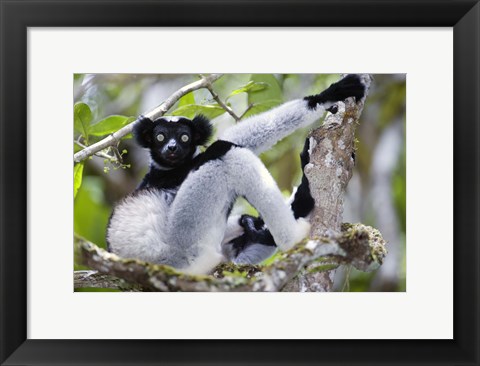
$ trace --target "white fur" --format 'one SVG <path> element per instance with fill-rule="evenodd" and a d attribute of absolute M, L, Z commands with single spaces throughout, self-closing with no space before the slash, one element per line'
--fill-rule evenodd
<path fill-rule="evenodd" d="M 269 246 L 262 244 L 256 243 L 252 243 L 248 247 L 238 254 L 238 256 L 229 259 L 234 263 L 238 265 L 245 264 L 257 264 L 270 257 L 277 251 L 277 247 L 273 246 Z M 224 250 L 228 252 L 227 246 Z"/>
<path fill-rule="evenodd" d="M 165 240 L 165 228 L 168 224 L 168 220 L 167 215 L 169 203 L 173 200 L 173 196 L 171 192 L 155 190 L 144 190 L 133 196 L 128 196 L 116 206 L 110 222 L 107 234 L 107 238 L 113 252 L 124 258 L 136 258 L 151 262 L 157 262 L 164 252 L 169 250 Z"/>
<path fill-rule="evenodd" d="M 278 247 L 285 250 L 290 248 L 308 234 L 304 223 L 296 221 L 290 208 L 285 202 L 283 196 L 280 191 L 273 178 L 261 161 L 250 150 L 242 148 L 234 148 L 225 155 L 224 160 L 225 164 L 228 169 L 228 185 L 234 187 L 238 195 L 244 196 L 251 205 L 257 209 L 271 233 Z"/>
<path fill-rule="evenodd" d="M 185 253 L 187 262 L 179 268 L 192 273 L 206 272 L 222 261 L 221 245 L 227 226 L 226 222 L 230 205 L 234 199 L 234 193 L 229 190 L 224 179 L 225 171 L 221 160 L 213 160 L 203 165 L 197 170 L 191 172 L 179 189 L 170 209 L 170 220 L 172 224 L 166 228 L 167 242 L 174 247 Z"/>
<path fill-rule="evenodd" d="M 283 197 L 275 182 L 268 171 L 257 156 L 247 149 L 243 148 L 232 148 L 221 159 L 208 162 L 195 171 L 191 172 L 178 191 L 170 210 L 170 221 L 173 225 L 167 228 L 167 242 L 173 247 L 186 252 L 187 264 L 179 267 L 183 270 L 193 273 L 199 273 L 206 270 L 211 270 L 216 264 L 220 263 L 223 257 L 221 244 L 224 240 L 227 227 L 227 218 L 230 207 L 238 196 L 244 196 L 260 213 L 279 248 L 287 250 L 307 235 L 309 228 L 307 223 L 303 220 L 296 221 L 290 208 L 284 201 Z"/>
<path fill-rule="evenodd" d="M 198 247 L 199 251 L 198 256 L 196 256 L 188 266 L 182 268 L 182 271 L 191 274 L 204 274 L 210 272 L 213 268 L 219 264 L 224 260 L 224 256 L 221 250 L 220 246 L 210 240 L 204 243 L 198 243 Z"/>
<path fill-rule="evenodd" d="M 316 109 L 309 109 L 306 101 L 302 99 L 298 99 L 283 104 L 266 112 L 250 117 L 226 130 L 219 138 L 223 140 L 229 141 L 253 151 L 257 155 L 271 148 L 274 144 L 288 135 L 298 128 L 307 126 L 313 123 L 321 117 L 325 111 L 325 105 L 318 105 Z"/>
<path fill-rule="evenodd" d="M 243 227 L 240 225 L 239 221 L 241 217 L 240 215 L 233 215 L 229 217 L 227 221 L 227 225 L 222 243 L 223 244 L 227 243 L 236 238 L 242 235 L 243 235 L 244 231 Z"/>

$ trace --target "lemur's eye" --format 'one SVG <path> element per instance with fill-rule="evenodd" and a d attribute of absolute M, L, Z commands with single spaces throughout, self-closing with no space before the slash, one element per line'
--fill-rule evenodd
<path fill-rule="evenodd" d="M 189 141 L 189 136 L 185 134 L 184 133 L 181 137 L 181 139 L 184 143 L 185 142 Z"/>
<path fill-rule="evenodd" d="M 165 140 L 165 138 L 164 134 L 161 133 L 157 135 L 157 140 L 161 142 Z"/>

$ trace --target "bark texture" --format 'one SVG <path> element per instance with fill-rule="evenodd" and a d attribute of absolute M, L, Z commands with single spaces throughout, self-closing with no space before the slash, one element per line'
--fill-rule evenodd
<path fill-rule="evenodd" d="M 315 201 L 315 206 L 310 220 L 312 227 L 311 238 L 335 235 L 340 231 L 343 220 L 343 206 L 345 189 L 350 180 L 355 162 L 355 131 L 360 118 L 371 81 L 371 76 L 367 74 L 361 74 L 362 79 L 367 86 L 365 97 L 357 102 L 352 98 L 337 103 L 338 111 L 334 114 L 328 114 L 323 125 L 311 133 L 310 140 L 310 162 L 305 168 L 305 174 L 309 180 L 311 193 Z M 285 288 L 285 291 L 319 292 L 332 291 L 335 270 L 320 272 L 312 272 L 308 267 Z"/>
<path fill-rule="evenodd" d="M 385 244 L 378 230 L 359 224 L 345 224 L 342 228 L 342 232 L 334 235 L 320 237 L 316 240 L 309 240 L 284 253 L 270 266 L 235 266 L 231 264 L 223 264 L 217 267 L 211 275 L 194 276 L 179 272 L 169 266 L 152 264 L 134 259 L 124 259 L 106 251 L 79 237 L 74 238 L 76 261 L 98 271 L 78 271 L 74 273 L 74 288 L 92 287 L 120 289 L 126 291 L 253 291 L 281 291 L 306 265 L 313 264 L 310 268 L 310 273 L 321 273 L 341 264 L 351 264 L 362 270 L 369 271 L 378 268 L 386 255 Z"/>

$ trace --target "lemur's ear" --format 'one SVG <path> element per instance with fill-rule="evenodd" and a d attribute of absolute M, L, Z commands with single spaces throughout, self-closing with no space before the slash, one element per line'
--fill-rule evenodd
<path fill-rule="evenodd" d="M 203 115 L 198 115 L 192 120 L 192 124 L 194 132 L 194 141 L 195 145 L 204 145 L 211 137 L 213 132 L 213 128 L 211 124 L 209 119 Z"/>
<path fill-rule="evenodd" d="M 153 137 L 152 135 L 153 129 L 155 125 L 152 120 L 144 116 L 140 116 L 138 121 L 133 127 L 133 134 L 137 143 L 142 147 L 149 148 L 151 145 Z"/>

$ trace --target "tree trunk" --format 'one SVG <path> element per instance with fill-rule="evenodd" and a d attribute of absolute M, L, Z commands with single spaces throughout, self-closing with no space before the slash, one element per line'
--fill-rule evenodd
<path fill-rule="evenodd" d="M 357 103 L 353 98 L 347 99 L 345 103 L 337 102 L 338 112 L 327 116 L 323 125 L 311 133 L 310 140 L 310 162 L 305 168 L 305 173 L 309 181 L 311 193 L 315 201 L 315 207 L 310 219 L 312 225 L 311 238 L 336 235 L 340 231 L 343 220 L 343 206 L 345 189 L 351 177 L 355 161 L 355 131 L 361 114 L 371 81 L 371 77 L 368 73 L 360 75 L 367 86 L 365 97 Z M 335 269 L 320 271 L 315 271 L 315 262 L 305 268 L 300 274 L 285 287 L 284 291 L 319 292 L 332 291 Z"/>

